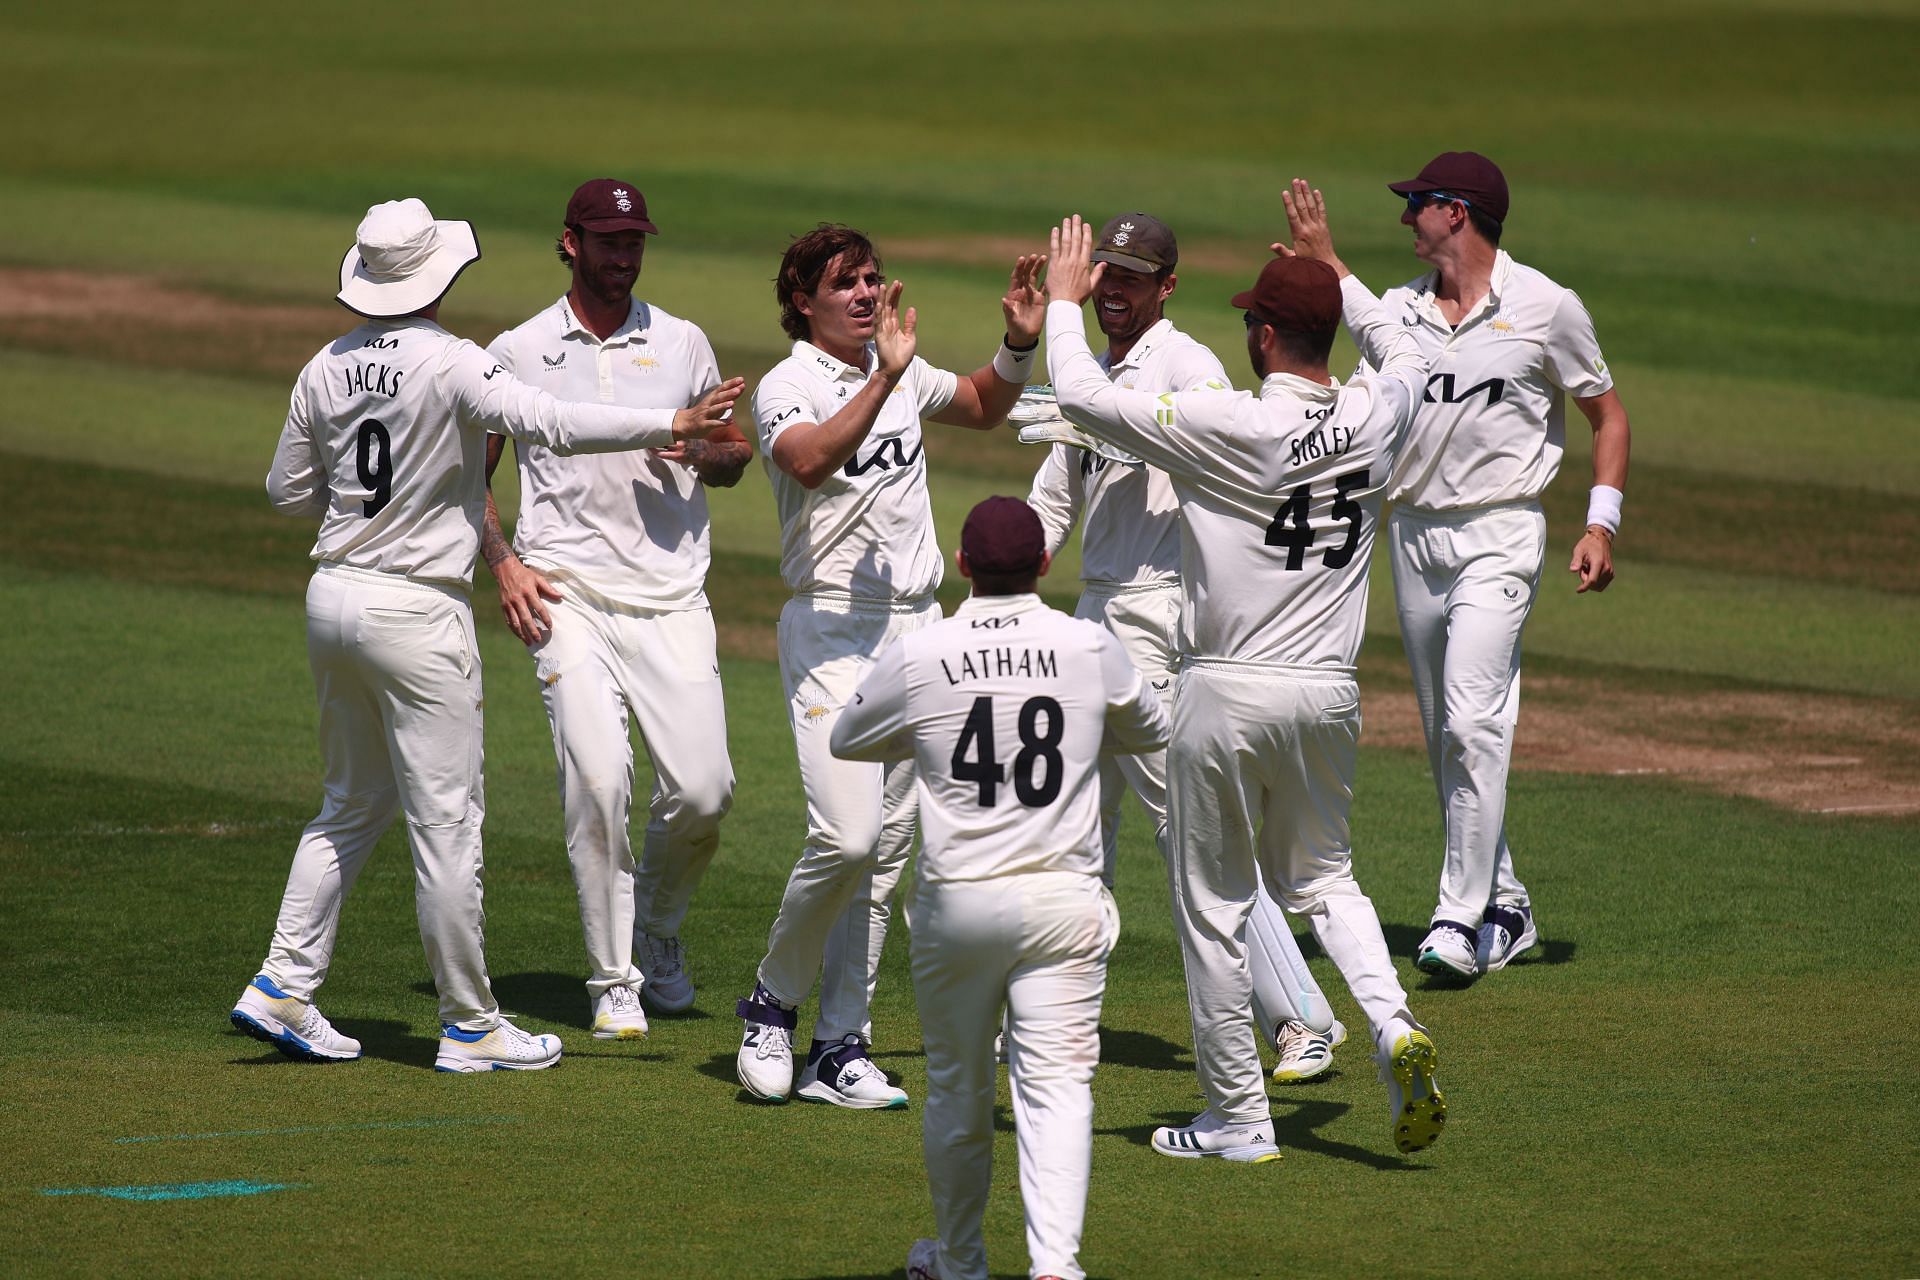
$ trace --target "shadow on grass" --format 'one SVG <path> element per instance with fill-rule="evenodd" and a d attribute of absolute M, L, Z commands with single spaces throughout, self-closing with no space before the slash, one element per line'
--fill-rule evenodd
<path fill-rule="evenodd" d="M 1196 1068 L 1190 1049 L 1150 1033 L 1102 1027 L 1100 1031 L 1100 1062 L 1148 1070 L 1191 1072 Z"/>
<path fill-rule="evenodd" d="M 494 996 L 502 1011 L 510 1015 L 521 1014 L 544 1021 L 585 1030 L 591 1028 L 591 1008 L 582 979 L 575 975 L 546 972 L 491 975 L 491 985 Z M 437 996 L 437 990 L 431 979 L 413 983 L 413 990 L 429 997 Z"/>
<path fill-rule="evenodd" d="M 706 1062 L 695 1065 L 695 1069 L 698 1073 L 736 1088 L 736 1100 L 748 1104 L 765 1107 L 785 1106 L 785 1102 L 775 1102 L 760 1098 L 739 1085 L 736 1067 L 736 1055 L 727 1053 L 711 1054 Z"/>
<path fill-rule="evenodd" d="M 1280 1147 L 1344 1160 L 1382 1171 L 1409 1171 L 1427 1167 L 1410 1163 L 1394 1154 L 1318 1137 L 1315 1131 L 1345 1113 L 1349 1104 L 1315 1100 L 1295 1103 L 1285 1099 L 1275 1099 L 1271 1102 L 1276 1144 Z M 1157 1112 L 1154 1121 L 1145 1124 L 1095 1129 L 1095 1134 L 1121 1137 L 1136 1145 L 1150 1147 L 1153 1130 L 1162 1125 L 1185 1125 L 1197 1118 L 1193 1112 Z"/>
<path fill-rule="evenodd" d="M 388 1019 L 337 1019 L 334 1024 L 339 1031 L 360 1041 L 364 1056 L 409 1066 L 431 1068 L 437 1052 L 437 1039 L 418 1035 L 407 1023 Z M 234 1040 L 250 1048 L 258 1047 L 258 1054 L 231 1059 L 233 1065 L 254 1066 L 288 1065 L 295 1066 L 322 1066 L 335 1065 L 303 1062 L 286 1056 L 271 1046 L 261 1044 L 234 1028 L 228 1032 Z"/>

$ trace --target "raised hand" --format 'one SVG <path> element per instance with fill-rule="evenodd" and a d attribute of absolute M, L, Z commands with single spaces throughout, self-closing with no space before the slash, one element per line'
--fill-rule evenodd
<path fill-rule="evenodd" d="M 1013 267 L 1007 292 L 1001 300 L 1008 338 L 1017 346 L 1023 347 L 1037 340 L 1044 328 L 1046 297 L 1039 285 L 1040 275 L 1047 261 L 1045 254 L 1019 256 Z"/>
<path fill-rule="evenodd" d="M 744 378 L 733 378 L 722 382 L 710 390 L 691 406 L 675 413 L 673 431 L 676 440 L 705 437 L 730 421 L 734 404 L 744 389 Z"/>
<path fill-rule="evenodd" d="M 917 316 L 914 308 L 908 307 L 902 314 L 899 305 L 904 283 L 896 280 L 887 284 L 881 295 L 874 336 L 879 372 L 897 382 L 911 363 L 917 348 L 916 328 Z"/>
<path fill-rule="evenodd" d="M 1297 256 L 1327 262 L 1342 276 L 1350 274 L 1333 249 L 1323 192 L 1313 188 L 1303 179 L 1294 178 L 1289 189 L 1282 191 L 1282 199 L 1286 212 L 1292 246 L 1277 242 L 1269 246 L 1275 254 L 1285 257 Z"/>
<path fill-rule="evenodd" d="M 1050 301 L 1068 301 L 1079 307 L 1090 297 L 1103 274 L 1105 264 L 1092 264 L 1093 229 L 1077 214 L 1064 219 L 1059 227 L 1050 232 L 1050 265 L 1046 282 L 1046 295 Z"/>

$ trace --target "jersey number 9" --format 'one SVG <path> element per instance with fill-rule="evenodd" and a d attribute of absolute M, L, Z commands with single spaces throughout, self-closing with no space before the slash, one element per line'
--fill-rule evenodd
<path fill-rule="evenodd" d="M 384 424 L 377 420 L 368 419 L 361 424 L 357 436 L 356 461 L 359 482 L 371 495 L 362 503 L 363 515 L 371 519 L 391 502 L 392 472 L 390 436 Z"/>

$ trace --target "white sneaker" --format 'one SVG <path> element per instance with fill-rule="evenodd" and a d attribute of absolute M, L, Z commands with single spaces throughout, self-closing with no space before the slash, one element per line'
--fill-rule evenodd
<path fill-rule="evenodd" d="M 1538 943 L 1538 935 L 1529 906 L 1518 908 L 1495 906 L 1489 909 L 1479 931 L 1476 956 L 1482 972 L 1493 972 L 1502 969 L 1512 960 L 1524 954 Z"/>
<path fill-rule="evenodd" d="M 907 1256 L 906 1273 L 908 1280 L 943 1280 L 937 1265 L 938 1242 L 930 1238 L 920 1238 L 913 1243 Z"/>
<path fill-rule="evenodd" d="M 669 1013 L 681 1012 L 691 1007 L 695 998 L 695 989 L 686 971 L 681 943 L 678 936 L 657 937 L 640 931 L 636 939 L 639 944 L 636 958 L 645 978 L 641 995 L 658 1012 Z"/>
<path fill-rule="evenodd" d="M 1430 1038 L 1422 1031 L 1407 1028 L 1394 1033 L 1383 1059 L 1383 1074 L 1387 1079 L 1394 1140 L 1399 1151 L 1411 1154 L 1430 1145 L 1442 1134 L 1447 1106 L 1434 1078 L 1438 1055 Z"/>
<path fill-rule="evenodd" d="M 756 985 L 754 997 L 737 1002 L 737 1013 L 745 1022 L 742 1043 L 736 1058 L 736 1072 L 741 1085 L 749 1092 L 766 1101 L 784 1102 L 793 1086 L 792 1033 L 797 1021 L 794 1010 L 783 1007 L 763 988 Z"/>
<path fill-rule="evenodd" d="M 600 1039 L 634 1040 L 646 1038 L 648 1026 L 639 995 L 629 986 L 617 984 L 592 1000 L 592 1035 Z"/>
<path fill-rule="evenodd" d="M 1426 973 L 1448 979 L 1472 981 L 1480 972 L 1477 956 L 1477 935 L 1474 931 L 1453 922 L 1442 921 L 1434 925 L 1417 950 L 1415 966 Z"/>
<path fill-rule="evenodd" d="M 1178 1158 L 1220 1157 L 1237 1162 L 1267 1162 L 1281 1159 L 1270 1121 L 1247 1124 L 1227 1124 L 1212 1109 L 1208 1109 L 1187 1126 L 1159 1126 L 1152 1134 L 1152 1146 L 1158 1153 Z"/>
<path fill-rule="evenodd" d="M 553 1034 L 529 1034 L 503 1017 L 488 1031 L 470 1031 L 444 1025 L 434 1069 L 441 1072 L 472 1073 L 500 1070 L 539 1070 L 556 1065 L 562 1054 L 561 1040 Z"/>
<path fill-rule="evenodd" d="M 252 1038 L 273 1045 L 288 1057 L 303 1061 L 324 1062 L 355 1060 L 362 1054 L 361 1043 L 336 1031 L 315 1005 L 284 993 L 266 975 L 259 975 L 246 987 L 230 1014 L 232 1025 Z"/>
<path fill-rule="evenodd" d="M 902 1109 L 909 1105 L 908 1094 L 888 1082 L 884 1074 L 872 1060 L 866 1046 L 857 1035 L 849 1034 L 836 1046 L 810 1053 L 795 1093 L 805 1100 L 828 1103 L 850 1109 Z"/>
<path fill-rule="evenodd" d="M 1275 1083 L 1296 1083 L 1322 1075 L 1332 1064 L 1332 1049 L 1346 1039 L 1347 1033 L 1343 1024 L 1336 1019 L 1329 1033 L 1317 1033 L 1301 1021 L 1290 1020 L 1280 1024 L 1276 1032 L 1278 1060 L 1270 1076 Z"/>

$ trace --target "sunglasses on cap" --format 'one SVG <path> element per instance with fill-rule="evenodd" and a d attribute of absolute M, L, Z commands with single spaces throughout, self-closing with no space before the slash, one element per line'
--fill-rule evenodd
<path fill-rule="evenodd" d="M 1449 203 L 1459 203 L 1469 208 L 1473 207 L 1472 202 L 1463 197 L 1443 191 L 1410 192 L 1405 196 L 1408 212 L 1416 214 L 1423 208 L 1430 204 Z"/>

